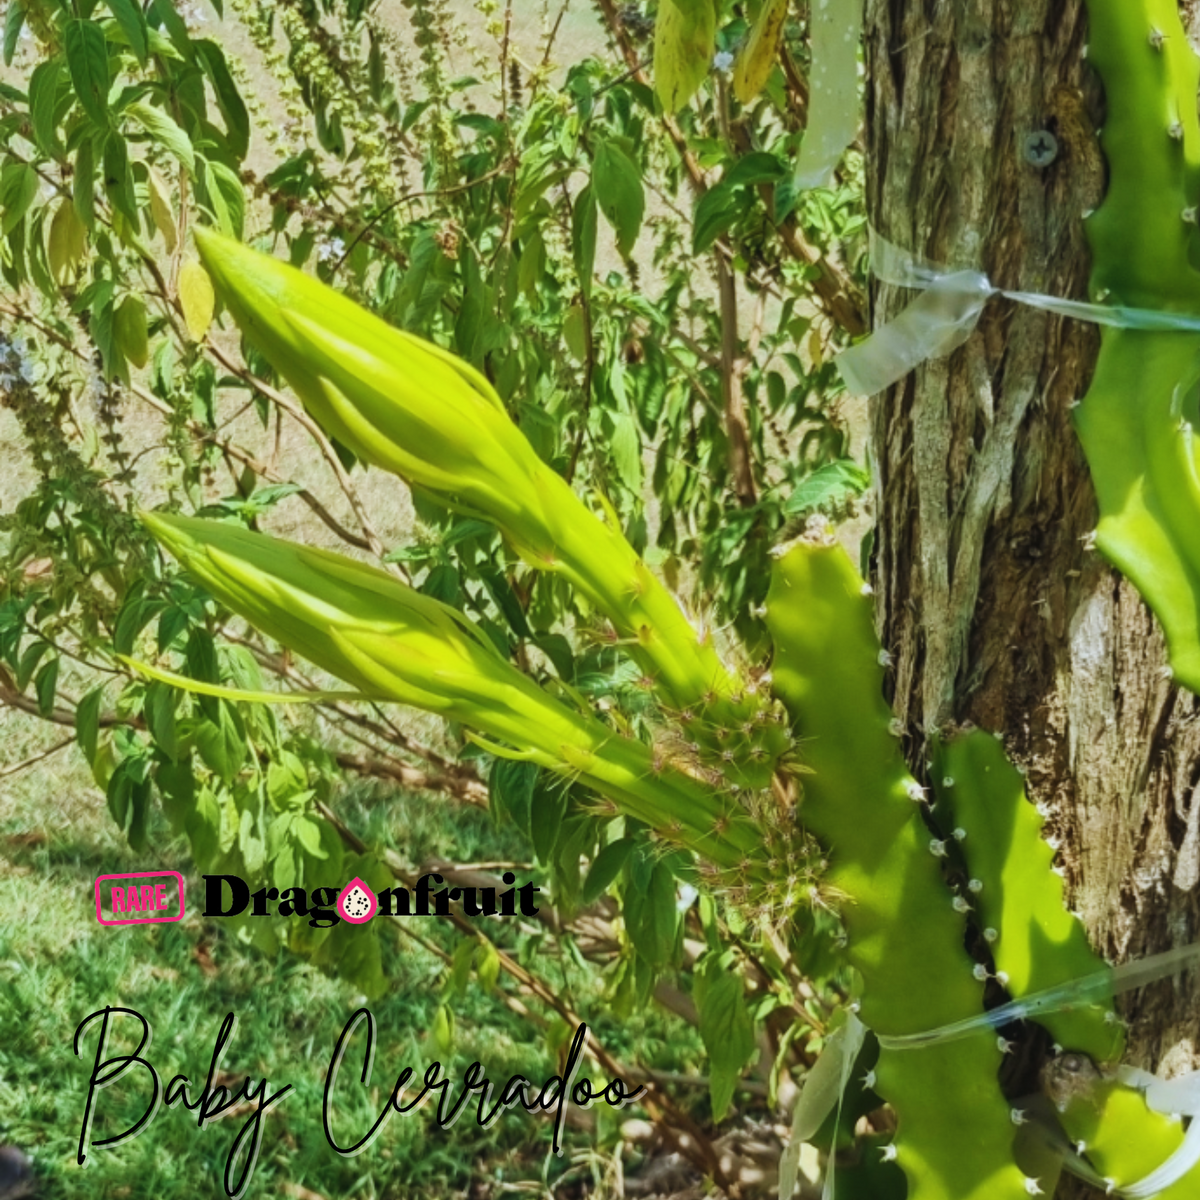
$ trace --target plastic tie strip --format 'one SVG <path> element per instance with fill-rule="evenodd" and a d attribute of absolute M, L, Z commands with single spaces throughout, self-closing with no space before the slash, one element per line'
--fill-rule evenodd
<path fill-rule="evenodd" d="M 1200 315 L 1076 301 L 1037 293 L 996 288 L 985 273 L 972 269 L 949 269 L 905 252 L 872 229 L 870 233 L 870 267 L 877 280 L 894 286 L 918 289 L 923 293 L 888 323 L 834 358 L 848 389 L 856 395 L 872 395 L 892 385 L 928 359 L 947 356 L 969 339 L 988 300 L 998 296 L 1065 317 L 1118 328 L 1151 331 L 1200 332 Z"/>
<path fill-rule="evenodd" d="M 1070 1009 L 1137 989 L 1200 964 L 1200 942 L 1097 972 L 1045 989 L 963 1021 L 908 1035 L 875 1035 L 881 1050 L 911 1050 L 956 1040 L 1045 1013 Z M 1148 1107 L 1159 1112 L 1193 1118 L 1181 1146 L 1145 1179 L 1114 1189 L 1066 1144 L 1061 1142 L 1061 1131 L 1053 1144 L 1061 1152 L 1068 1171 L 1127 1200 L 1150 1200 L 1186 1176 L 1200 1160 L 1200 1070 L 1166 1081 L 1139 1069 L 1121 1065 L 1115 1073 L 1119 1081 L 1144 1093 Z M 810 1139 L 841 1099 L 867 1030 L 852 1013 L 847 1025 L 832 1035 L 809 1073 L 794 1112 L 791 1139 L 781 1161 L 779 1200 L 791 1200 L 796 1180 L 800 1144 Z M 827 1177 L 823 1200 L 829 1200 L 831 1180 Z M 1054 1140 L 1054 1131 L 1046 1129 L 1047 1136 Z"/>
<path fill-rule="evenodd" d="M 1200 942 L 1087 975 L 1029 995 L 955 1023 L 916 1033 L 903 1035 L 877 1035 L 880 1046 L 888 1050 L 908 1050 L 958 1040 L 984 1030 L 995 1030 L 1012 1023 L 1032 1018 L 1038 1014 L 1066 1010 L 1099 1001 L 1133 990 L 1200 964 Z"/>
<path fill-rule="evenodd" d="M 1137 989 L 1200 964 L 1200 942 L 1098 972 L 1039 991 L 960 1022 L 909 1035 L 876 1035 L 882 1050 L 910 1050 L 961 1039 L 984 1030 L 994 1031 L 1010 1023 L 1030 1019 L 1038 1014 L 1066 1010 Z M 1117 1188 L 1108 1187 L 1109 1180 L 1097 1181 L 1086 1164 L 1072 1155 L 1064 1156 L 1066 1168 L 1128 1200 L 1150 1200 L 1186 1176 L 1200 1160 L 1200 1072 L 1195 1072 L 1167 1081 L 1135 1068 L 1119 1067 L 1116 1078 L 1144 1093 L 1147 1106 L 1156 1111 L 1193 1118 L 1183 1141 L 1177 1150 L 1143 1180 Z"/>

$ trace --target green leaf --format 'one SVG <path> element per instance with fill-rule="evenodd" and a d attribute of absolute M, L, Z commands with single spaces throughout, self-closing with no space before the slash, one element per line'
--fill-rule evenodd
<path fill-rule="evenodd" d="M 613 414 L 614 427 L 610 446 L 613 464 L 623 485 L 637 497 L 641 494 L 642 479 L 641 440 L 635 418 L 626 413 Z"/>
<path fill-rule="evenodd" d="M 567 789 L 561 780 L 553 776 L 539 775 L 532 799 L 529 834 L 537 859 L 544 864 L 552 863 L 554 849 L 561 833 L 567 806 Z"/>
<path fill-rule="evenodd" d="M 848 497 L 861 495 L 870 485 L 870 474 L 851 459 L 840 459 L 820 467 L 805 479 L 792 493 L 784 504 L 784 513 L 789 516 L 800 516 L 811 511 L 819 510 L 828 512 L 843 505 Z"/>
<path fill-rule="evenodd" d="M 236 173 L 223 163 L 209 160 L 203 160 L 202 176 L 207 198 L 222 232 L 240 241 L 244 229 L 245 195 L 240 179 Z"/>
<path fill-rule="evenodd" d="M 196 731 L 196 745 L 205 764 L 228 785 L 237 777 L 245 760 L 248 749 L 243 721 L 236 710 L 228 701 L 218 700 L 218 714 L 215 721 L 206 719 L 200 722 Z"/>
<path fill-rule="evenodd" d="M 525 836 L 530 836 L 532 801 L 539 770 L 536 764 L 499 758 L 492 764 L 488 780 L 489 804 L 494 814 L 502 813 L 508 816 Z"/>
<path fill-rule="evenodd" d="M 32 678 L 35 671 L 41 660 L 51 649 L 49 643 L 43 640 L 36 640 L 26 647 L 18 661 L 15 676 L 15 680 L 18 691 L 23 692 Z"/>
<path fill-rule="evenodd" d="M 773 155 L 762 151 L 753 151 L 740 158 L 730 170 L 724 174 L 721 183 L 728 187 L 756 185 L 760 183 L 776 183 L 791 176 L 786 165 Z"/>
<path fill-rule="evenodd" d="M 460 995 L 464 992 L 469 981 L 477 944 L 472 940 L 463 939 L 456 947 L 452 955 L 450 975 L 447 986 L 447 995 Z"/>
<path fill-rule="evenodd" d="M 130 0 L 106 0 L 107 5 L 126 37 L 139 63 L 144 65 L 148 56 L 148 30 L 145 18 L 139 5 Z"/>
<path fill-rule="evenodd" d="M 37 65 L 30 78 L 29 91 L 29 107 L 35 142 L 43 153 L 51 157 L 57 157 L 64 152 L 58 136 L 55 117 L 63 66 L 62 59 L 55 58 Z"/>
<path fill-rule="evenodd" d="M 154 0 L 149 12 L 165 29 L 172 44 L 185 60 L 190 61 L 195 57 L 195 48 L 192 42 L 185 23 L 181 18 L 170 0 Z"/>
<path fill-rule="evenodd" d="M 0 233 L 7 235 L 21 222 L 37 194 L 39 185 L 37 173 L 28 163 L 8 162 L 0 173 L 0 209 L 4 213 L 0 225 Z"/>
<path fill-rule="evenodd" d="M 104 144 L 103 165 L 105 190 L 114 208 L 126 218 L 134 229 L 138 228 L 139 218 L 133 179 L 129 164 L 127 144 L 123 136 L 113 130 L 109 135 Z"/>
<path fill-rule="evenodd" d="M 666 113 L 674 113 L 687 102 L 709 73 L 715 49 L 716 16 L 712 0 L 660 0 L 656 16 L 653 72 L 656 93 Z"/>
<path fill-rule="evenodd" d="M 100 708 L 103 698 L 103 687 L 96 687 L 82 698 L 76 707 L 75 720 L 76 739 L 89 765 L 93 764 L 96 758 L 99 729 Z"/>
<path fill-rule="evenodd" d="M 601 141 L 596 144 L 593 180 L 598 180 L 597 193 L 600 207 L 616 233 L 618 250 L 623 257 L 629 257 L 640 231 L 645 207 L 644 191 L 640 171 L 634 162 L 613 142 Z"/>
<path fill-rule="evenodd" d="M 501 964 L 498 952 L 493 942 L 488 941 L 480 944 L 477 948 L 475 957 L 476 967 L 476 977 L 481 987 L 486 991 L 490 991 L 494 989 L 497 983 Z"/>
<path fill-rule="evenodd" d="M 748 201 L 744 194 L 722 182 L 703 195 L 697 203 L 693 219 L 693 252 L 698 255 L 708 250 L 719 237 L 735 224 L 747 207 Z"/>
<path fill-rule="evenodd" d="M 39 713 L 44 717 L 49 717 L 53 711 L 60 665 L 60 658 L 57 654 L 45 664 L 38 671 L 34 681 Z"/>
<path fill-rule="evenodd" d="M 435 1013 L 434 1021 L 430 1031 L 434 1043 L 438 1051 L 444 1055 L 448 1055 L 453 1051 L 454 1041 L 454 1015 L 448 1006 L 440 1003 Z"/>
<path fill-rule="evenodd" d="M 195 805 L 196 785 L 193 763 L 189 754 L 178 761 L 157 761 L 154 778 L 163 802 L 163 810 L 176 833 L 185 832 L 186 822 Z"/>
<path fill-rule="evenodd" d="M 595 261 L 597 232 L 597 205 L 593 188 L 590 183 L 581 190 L 574 204 L 572 214 L 572 251 L 581 292 L 586 296 L 590 294 Z"/>
<path fill-rule="evenodd" d="M 3 38 L 3 60 L 5 66 L 11 66 L 22 28 L 25 22 L 25 6 L 18 0 L 10 0 L 7 13 Z"/>
<path fill-rule="evenodd" d="M 224 53 L 219 44 L 211 40 L 206 39 L 195 42 L 195 47 L 202 67 L 211 82 L 219 110 L 225 122 L 230 152 L 240 161 L 248 152 L 251 129 L 249 115 L 228 67 Z"/>
<path fill-rule="evenodd" d="M 191 173 L 195 173 L 195 154 L 190 140 L 179 125 L 165 112 L 144 101 L 135 101 L 125 108 L 125 113 L 142 127 L 153 140 L 164 147 Z"/>
<path fill-rule="evenodd" d="M 77 216 L 88 231 L 92 231 L 95 226 L 95 146 L 93 140 L 85 139 L 80 145 L 76 155 L 74 176 L 72 184 L 72 200 Z"/>
<path fill-rule="evenodd" d="M 702 970 L 696 971 L 693 995 L 698 1009 L 700 1033 L 710 1059 L 710 1092 L 714 1122 L 724 1119 L 741 1073 L 755 1054 L 754 1024 L 747 1006 L 741 978 L 722 964 L 720 955 L 708 955 Z"/>
<path fill-rule="evenodd" d="M 143 705 L 143 713 L 149 733 L 160 750 L 173 761 L 177 758 L 176 709 L 178 694 L 177 689 L 159 681 L 153 681 L 148 685 Z"/>
<path fill-rule="evenodd" d="M 202 871 L 212 866 L 220 851 L 221 811 L 217 796 L 207 787 L 201 787 L 196 794 L 194 807 L 185 817 L 184 824 L 191 845 L 193 860 Z"/>
<path fill-rule="evenodd" d="M 619 874 L 628 859 L 634 844 L 633 840 L 627 837 L 618 839 L 602 849 L 593 862 L 582 887 L 580 899 L 583 906 L 589 906 L 597 901 Z"/>
<path fill-rule="evenodd" d="M 113 635 L 113 647 L 116 653 L 130 656 L 134 651 L 136 640 L 144 628 L 160 609 L 162 605 L 146 600 L 139 589 L 130 591 L 118 615 Z"/>
<path fill-rule="evenodd" d="M 671 960 L 675 946 L 678 923 L 674 876 L 666 864 L 654 860 L 652 851 L 639 845 L 630 863 L 629 882 L 623 894 L 623 916 L 628 935 L 639 955 L 655 970 L 666 967 Z"/>
<path fill-rule="evenodd" d="M 68 21 L 64 31 L 64 42 L 68 66 L 75 92 L 84 110 L 96 125 L 106 129 L 109 124 L 108 95 L 111 84 L 107 45 L 101 26 L 95 21 L 75 18 Z"/>

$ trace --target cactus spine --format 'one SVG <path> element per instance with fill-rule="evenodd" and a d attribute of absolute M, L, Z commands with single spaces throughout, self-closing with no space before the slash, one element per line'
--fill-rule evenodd
<path fill-rule="evenodd" d="M 942 827 L 960 829 L 965 835 L 961 845 L 972 886 L 977 923 L 985 930 L 998 975 L 1015 998 L 1100 972 L 1107 965 L 1092 950 L 1082 925 L 1064 906 L 1062 881 L 1053 871 L 1054 850 L 1042 837 L 1043 818 L 1026 796 L 1022 777 L 1008 760 L 1000 743 L 988 733 L 977 731 L 936 744 L 933 759 L 935 814 Z M 1039 1015 L 1038 1022 L 1047 1028 L 1058 1045 L 1087 1055 L 1098 1063 L 1116 1062 L 1123 1050 L 1124 1036 L 1110 1004 Z"/>
<path fill-rule="evenodd" d="M 828 844 L 830 867 L 823 883 L 837 896 L 847 937 L 846 958 L 863 977 L 860 1016 L 878 1034 L 909 1034 L 976 1015 L 982 1007 L 982 990 L 963 947 L 964 922 L 945 883 L 919 808 L 922 790 L 906 769 L 882 693 L 882 671 L 870 600 L 846 553 L 837 545 L 800 543 L 776 564 L 767 603 L 767 624 L 775 643 L 774 686 L 793 722 L 806 766 L 800 815 L 806 829 Z M 874 1088 L 892 1104 L 899 1121 L 893 1156 L 908 1178 L 910 1200 L 1007 1200 L 1028 1195 L 1025 1178 L 1013 1162 L 1011 1113 L 996 1083 L 1001 1057 L 993 1033 L 914 1051 L 881 1051 Z"/>
<path fill-rule="evenodd" d="M 1120 305 L 1200 315 L 1200 234 L 1196 211 L 1200 200 L 1200 130 L 1196 102 L 1200 63 L 1189 45 L 1174 0 L 1088 0 L 1090 27 L 1089 58 L 1104 83 L 1108 113 L 1100 141 L 1108 161 L 1110 182 L 1103 204 L 1085 222 L 1093 254 L 1093 297 Z M 1096 547 L 1132 580 L 1164 626 L 1175 678 L 1194 691 L 1200 691 L 1200 476 L 1193 430 L 1198 418 L 1195 391 L 1200 374 L 1200 334 L 1104 328 L 1094 381 L 1074 417 L 1101 505 Z"/>

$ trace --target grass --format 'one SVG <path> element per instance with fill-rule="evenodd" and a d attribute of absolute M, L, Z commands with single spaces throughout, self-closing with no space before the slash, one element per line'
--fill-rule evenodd
<path fill-rule="evenodd" d="M 379 1139 L 359 1157 L 340 1158 L 327 1143 L 322 1124 L 322 1089 L 332 1050 L 348 1017 L 364 1002 L 352 987 L 283 952 L 268 957 L 199 915 L 201 889 L 181 842 L 157 816 L 146 855 L 135 855 L 119 837 L 81 759 L 72 747 L 22 775 L 0 780 L 0 1011 L 0 1141 L 15 1143 L 33 1158 L 44 1196 L 66 1199 L 221 1195 L 226 1158 L 245 1115 L 232 1115 L 200 1130 L 186 1108 L 160 1109 L 145 1133 L 119 1146 L 93 1150 L 84 1170 L 74 1162 L 100 1022 L 88 1026 L 78 1058 L 71 1045 L 78 1023 L 107 1004 L 144 1013 L 154 1030 L 147 1056 L 165 1083 L 180 1072 L 202 1087 L 221 1020 L 232 1010 L 240 1019 L 222 1065 L 233 1088 L 268 1078 L 270 1094 L 289 1083 L 294 1089 L 265 1118 L 262 1151 L 247 1195 L 400 1200 L 412 1196 L 496 1196 L 560 1178 L 574 1158 L 586 1176 L 597 1146 L 613 1145 L 619 1119 L 602 1108 L 592 1130 L 571 1130 L 564 1158 L 550 1156 L 551 1122 L 511 1112 L 481 1131 L 469 1111 L 449 1132 L 436 1128 L 431 1105 L 392 1120 Z M 338 1081 L 338 1135 L 347 1143 L 369 1128 L 402 1067 L 419 1076 L 439 1054 L 430 1032 L 447 972 L 440 957 L 405 936 L 384 939 L 388 992 L 370 1005 L 379 1029 L 371 1093 L 358 1086 L 361 1040 Z M 454 859 L 528 861 L 529 851 L 510 827 L 497 829 L 487 814 L 370 787 L 357 787 L 340 798 L 339 811 L 368 841 L 397 848 L 411 862 L 434 854 Z M 533 940 L 521 948 L 507 928 L 503 941 L 570 992 L 605 1045 L 619 1055 L 662 1070 L 695 1071 L 703 1061 L 698 1036 L 652 1011 L 619 1026 L 604 1010 L 602 978 Z M 476 1058 L 501 1085 L 514 1072 L 541 1082 L 556 1070 L 546 1033 L 473 981 L 453 1002 L 457 1041 L 448 1073 L 455 1085 Z M 98 874 L 157 869 L 180 869 L 187 879 L 189 911 L 180 923 L 103 927 L 94 917 L 93 882 Z M 148 1073 L 139 1067 L 97 1095 L 93 1140 L 117 1134 L 137 1121 L 149 1097 Z M 2 721 L 9 763 L 52 741 L 38 724 L 11 713 Z M 132 1053 L 140 1031 L 131 1017 L 114 1018 L 107 1054 Z M 450 934 L 437 921 L 416 919 L 410 928 L 451 950 Z"/>

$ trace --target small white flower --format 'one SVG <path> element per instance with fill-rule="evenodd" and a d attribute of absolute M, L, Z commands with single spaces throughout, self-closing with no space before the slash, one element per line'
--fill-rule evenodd
<path fill-rule="evenodd" d="M 732 68 L 734 61 L 734 55 L 727 51 L 721 51 L 714 54 L 713 65 L 714 70 L 723 73 L 727 72 Z"/>
<path fill-rule="evenodd" d="M 340 259 L 345 252 L 346 247 L 343 239 L 339 237 L 318 239 L 318 260 L 324 263 Z"/>

